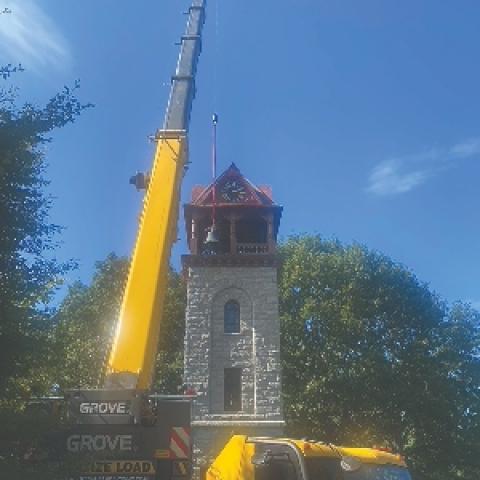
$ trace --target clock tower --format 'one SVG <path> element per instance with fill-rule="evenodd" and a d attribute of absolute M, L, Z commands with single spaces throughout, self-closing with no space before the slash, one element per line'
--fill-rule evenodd
<path fill-rule="evenodd" d="M 215 182 L 207 187 L 194 187 L 191 202 L 183 207 L 190 253 L 181 259 L 187 278 L 187 300 L 184 378 L 185 388 L 196 395 L 193 410 L 193 435 L 195 466 L 194 477 L 198 478 L 233 434 L 243 434 L 259 436 L 280 436 L 284 425 L 281 400 L 280 338 L 278 304 L 276 241 L 283 207 L 274 203 L 270 187 L 256 186 L 244 177 L 233 163 Z M 209 241 L 213 217 L 215 221 L 215 249 Z"/>

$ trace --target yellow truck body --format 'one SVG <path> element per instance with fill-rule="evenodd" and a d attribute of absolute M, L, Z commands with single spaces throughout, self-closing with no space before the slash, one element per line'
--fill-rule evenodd
<path fill-rule="evenodd" d="M 256 471 L 255 458 L 259 450 L 263 451 L 280 446 L 290 453 L 297 460 L 297 476 L 287 476 L 293 480 L 329 480 L 325 477 L 320 478 L 312 474 L 309 464 L 315 459 L 331 459 L 338 462 L 338 466 L 343 461 L 358 464 L 358 472 L 363 468 L 376 470 L 375 475 L 357 476 L 346 474 L 344 478 L 386 480 L 411 480 L 405 461 L 402 456 L 372 448 L 356 448 L 338 447 L 330 444 L 291 439 L 281 439 L 250 437 L 239 435 L 234 435 L 209 468 L 206 475 L 206 480 L 259 480 Z M 334 476 L 335 480 L 344 480 L 341 476 Z M 381 472 L 385 471 L 384 477 Z M 285 477 L 274 477 L 280 479 Z"/>

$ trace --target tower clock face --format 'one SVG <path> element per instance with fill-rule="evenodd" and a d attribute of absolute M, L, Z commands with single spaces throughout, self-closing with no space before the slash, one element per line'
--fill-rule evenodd
<path fill-rule="evenodd" d="M 241 202 L 247 200 L 247 192 L 245 188 L 242 184 L 235 180 L 231 180 L 226 182 L 221 189 L 220 193 L 223 200 L 230 202 Z"/>

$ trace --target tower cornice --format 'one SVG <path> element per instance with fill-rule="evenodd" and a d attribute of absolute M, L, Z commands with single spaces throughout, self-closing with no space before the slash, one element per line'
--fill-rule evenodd
<path fill-rule="evenodd" d="M 182 255 L 182 262 L 183 268 L 198 267 L 278 267 L 278 255 L 274 254 L 248 254 L 236 255 L 227 254 L 223 255 Z"/>

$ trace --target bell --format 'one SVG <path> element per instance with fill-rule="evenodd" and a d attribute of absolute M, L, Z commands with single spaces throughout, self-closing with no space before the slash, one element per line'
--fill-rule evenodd
<path fill-rule="evenodd" d="M 216 229 L 215 225 L 212 225 L 207 234 L 206 241 L 205 239 L 205 244 L 216 244 L 220 241 L 219 240 L 216 233 Z"/>

